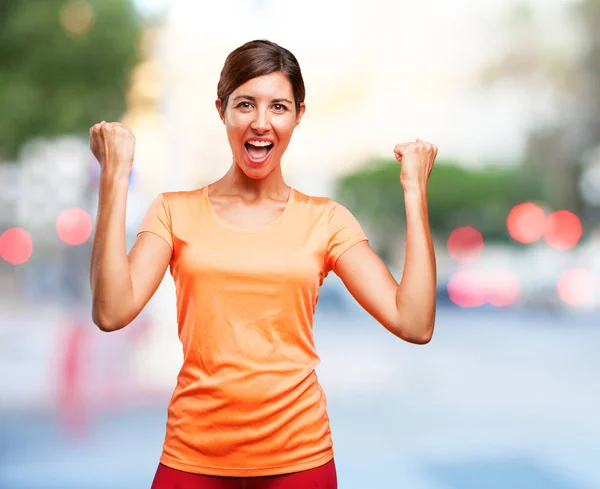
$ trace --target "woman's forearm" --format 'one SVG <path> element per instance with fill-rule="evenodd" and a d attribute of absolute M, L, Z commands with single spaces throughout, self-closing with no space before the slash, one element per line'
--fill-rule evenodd
<path fill-rule="evenodd" d="M 436 299 L 436 263 L 433 242 L 429 224 L 427 194 L 427 188 L 416 188 L 405 189 L 406 229 L 406 249 L 403 274 L 396 295 L 396 303 L 403 336 L 415 343 L 427 343 L 432 337 L 435 319 Z"/>
<path fill-rule="evenodd" d="M 126 243 L 126 211 L 128 187 L 127 175 L 111 176 L 102 174 L 100 179 L 99 200 L 96 227 L 93 241 L 91 261 L 90 280 L 93 301 L 92 310 L 92 316 L 95 324 L 104 331 L 110 331 L 121 328 L 128 322 L 127 317 L 133 301 L 133 289 L 130 275 Z"/>

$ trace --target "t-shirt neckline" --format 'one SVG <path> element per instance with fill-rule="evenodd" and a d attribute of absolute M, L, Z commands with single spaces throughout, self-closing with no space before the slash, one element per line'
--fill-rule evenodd
<path fill-rule="evenodd" d="M 280 215 L 276 219 L 262 227 L 248 228 L 237 226 L 219 217 L 215 211 L 210 201 L 208 190 L 208 184 L 203 189 L 202 194 L 211 215 L 214 221 L 221 226 L 230 230 L 243 233 L 257 233 L 266 231 L 272 228 L 276 225 L 281 222 L 284 217 L 288 213 L 294 199 L 294 189 L 289 185 L 289 195 L 285 207 Z"/>

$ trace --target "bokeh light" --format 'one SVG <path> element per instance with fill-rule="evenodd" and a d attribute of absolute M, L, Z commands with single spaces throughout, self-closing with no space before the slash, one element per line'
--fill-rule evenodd
<path fill-rule="evenodd" d="M 556 249 L 563 250 L 570 249 L 576 246 L 582 235 L 582 226 L 579 218 L 574 214 L 566 210 L 562 210 L 552 213 L 547 219 L 544 233 L 544 237 L 547 243 L 552 247 Z"/>
<path fill-rule="evenodd" d="M 68 32 L 77 36 L 83 36 L 89 31 L 93 24 L 95 15 L 92 7 L 87 1 L 81 0 L 74 0 L 68 3 L 60 10 L 60 22 L 63 28 Z"/>
<path fill-rule="evenodd" d="M 485 277 L 480 271 L 472 269 L 456 271 L 449 281 L 447 287 L 449 297 L 452 302 L 461 307 L 466 308 L 478 307 L 485 304 Z"/>
<path fill-rule="evenodd" d="M 460 263 L 466 263 L 474 261 L 479 258 L 484 248 L 484 241 L 481 233 L 474 228 L 469 226 L 464 226 L 455 229 L 451 232 L 447 242 L 447 247 L 449 255 L 454 259 Z"/>
<path fill-rule="evenodd" d="M 533 243 L 539 240 L 543 236 L 546 224 L 546 218 L 545 211 L 539 206 L 531 202 L 527 202 L 517 205 L 509 212 L 506 223 L 509 234 L 515 241 L 525 244 Z"/>
<path fill-rule="evenodd" d="M 25 230 L 21 228 L 12 228 L 5 231 L 0 237 L 0 256 L 8 262 L 14 265 L 22 264 L 28 261 L 32 254 L 33 248 L 32 240 L 30 234 Z"/>
<path fill-rule="evenodd" d="M 592 275 L 589 271 L 582 268 L 573 268 L 564 272 L 559 279 L 557 283 L 557 289 L 560 299 L 568 305 L 577 306 L 581 306 L 587 304 L 592 298 L 594 291 L 594 279 Z"/>
<path fill-rule="evenodd" d="M 505 307 L 513 304 L 518 297 L 520 289 L 518 278 L 515 273 L 505 268 L 496 268 L 486 273 L 486 301 L 491 304 L 497 307 Z"/>
<path fill-rule="evenodd" d="M 86 242 L 89 238 L 93 228 L 92 220 L 88 212 L 83 209 L 76 207 L 62 211 L 56 220 L 56 228 L 59 238 L 64 242 L 72 246 L 77 246 Z"/>

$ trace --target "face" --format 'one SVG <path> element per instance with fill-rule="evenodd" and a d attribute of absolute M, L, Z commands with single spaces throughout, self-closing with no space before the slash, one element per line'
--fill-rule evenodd
<path fill-rule="evenodd" d="M 224 123 L 235 162 L 248 177 L 256 179 L 264 178 L 279 166 L 282 157 L 289 143 L 294 130 L 300 121 L 305 111 L 304 103 L 301 104 L 300 111 L 296 111 L 291 83 L 283 73 L 276 72 L 251 79 L 236 89 L 229 97 L 226 109 L 222 110 L 220 100 L 215 101 L 217 108 Z"/>

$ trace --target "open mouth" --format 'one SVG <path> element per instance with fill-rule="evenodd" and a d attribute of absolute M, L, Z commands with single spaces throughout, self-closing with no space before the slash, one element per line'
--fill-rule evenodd
<path fill-rule="evenodd" d="M 268 157 L 273 147 L 273 143 L 268 142 L 260 143 L 260 145 L 257 145 L 247 142 L 246 141 L 245 146 L 247 155 L 250 162 L 257 165 L 264 163 Z"/>

